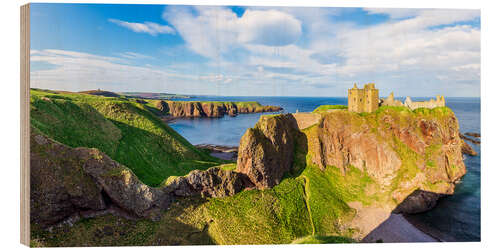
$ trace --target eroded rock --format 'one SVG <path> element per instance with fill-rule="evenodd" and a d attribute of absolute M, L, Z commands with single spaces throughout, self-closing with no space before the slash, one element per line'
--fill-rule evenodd
<path fill-rule="evenodd" d="M 404 201 L 399 204 L 394 211 L 394 213 L 401 213 L 412 214 L 425 212 L 431 209 L 436 206 L 438 199 L 445 195 L 437 193 L 424 191 L 420 190 L 416 190 L 411 194 L 407 197 L 406 197 Z"/>
<path fill-rule="evenodd" d="M 245 188 L 252 186 L 246 175 L 229 170 L 225 170 L 215 167 L 205 171 L 195 170 L 191 171 L 187 176 L 178 177 L 167 185 L 164 189 L 168 192 L 172 192 L 177 196 L 187 196 L 200 195 L 203 197 L 220 197 L 231 196 L 239 192 Z"/>
<path fill-rule="evenodd" d="M 272 187 L 279 183 L 284 174 L 290 170 L 293 162 L 296 138 L 300 132 L 295 119 L 290 113 L 284 115 L 262 116 L 254 128 L 248 129 L 241 139 L 238 153 L 237 172 L 245 174 L 256 187 L 260 189 Z"/>

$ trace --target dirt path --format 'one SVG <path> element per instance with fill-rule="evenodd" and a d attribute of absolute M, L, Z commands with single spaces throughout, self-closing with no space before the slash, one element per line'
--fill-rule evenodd
<path fill-rule="evenodd" d="M 298 177 L 304 180 L 303 188 L 304 186 L 304 198 L 307 210 L 309 215 L 311 227 L 312 227 L 312 234 L 310 235 L 315 235 L 315 229 L 314 222 L 312 218 L 311 209 L 309 205 L 309 181 L 308 177 L 304 176 L 302 176 Z"/>

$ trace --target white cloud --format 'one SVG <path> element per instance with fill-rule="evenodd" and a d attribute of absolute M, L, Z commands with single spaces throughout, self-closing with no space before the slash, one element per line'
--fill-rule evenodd
<path fill-rule="evenodd" d="M 240 29 L 239 40 L 244 43 L 252 43 L 273 46 L 282 46 L 294 43 L 302 35 L 301 22 L 289 14 L 275 10 L 261 11 L 246 10 L 242 17 L 238 19 L 238 29 Z"/>
<path fill-rule="evenodd" d="M 364 27 L 346 23 L 331 22 L 327 15 L 320 18 L 310 18 L 302 24 L 308 27 L 310 43 L 305 47 L 290 45 L 275 49 L 264 46 L 245 46 L 251 53 L 247 64 L 271 67 L 288 68 L 288 79 L 294 79 L 305 87 L 307 82 L 319 86 L 329 86 L 333 90 L 342 82 L 365 82 L 378 81 L 382 89 L 401 89 L 402 94 L 433 95 L 438 91 L 442 94 L 465 93 L 469 95 L 479 95 L 480 71 L 480 29 L 467 25 L 458 25 L 459 22 L 474 20 L 479 17 L 479 10 L 431 10 L 427 9 L 406 11 L 390 9 L 392 10 L 377 10 L 381 13 L 389 13 L 394 18 L 404 18 Z M 430 84 L 428 88 L 422 88 L 423 83 Z M 460 86 L 460 91 L 454 86 Z"/>
<path fill-rule="evenodd" d="M 163 69 L 144 66 L 138 66 L 130 65 L 128 61 L 117 57 L 108 57 L 79 52 L 60 50 L 41 50 L 31 55 L 30 59 L 32 64 L 41 62 L 50 64 L 55 66 L 49 69 L 39 70 L 31 72 L 31 87 L 65 90 L 87 90 L 93 88 L 97 88 L 113 90 L 136 89 L 159 89 L 173 81 L 180 82 L 198 80 L 195 76 L 180 74 Z"/>
<path fill-rule="evenodd" d="M 186 48 L 208 58 L 207 62 L 190 63 L 185 61 L 169 65 L 168 69 L 149 66 L 140 67 L 131 65 L 127 60 L 145 59 L 150 57 L 132 52 L 119 53 L 117 57 L 107 57 L 68 51 L 43 50 L 32 54 L 32 59 L 54 64 L 59 67 L 31 73 L 37 84 L 47 83 L 70 84 L 90 82 L 97 85 L 144 87 L 162 87 L 167 91 L 189 94 L 258 95 L 309 95 L 344 96 L 346 88 L 354 82 L 376 82 L 382 92 L 393 90 L 402 95 L 432 96 L 436 94 L 479 96 L 480 87 L 480 28 L 460 23 L 477 19 L 480 12 L 475 10 L 391 9 L 368 9 L 369 13 L 382 13 L 390 16 L 391 20 L 379 24 L 361 26 L 352 22 L 338 21 L 331 17 L 341 14 L 339 9 L 262 7 L 247 9 L 240 18 L 228 8 L 202 6 L 191 9 L 183 6 L 171 6 L 164 11 L 163 16 L 185 41 Z"/>
<path fill-rule="evenodd" d="M 130 22 L 114 19 L 109 19 L 107 20 L 118 25 L 126 28 L 138 33 L 146 33 L 155 36 L 158 34 L 176 34 L 175 30 L 171 27 L 167 25 L 161 25 L 156 23 L 150 22 L 138 23 Z"/>
<path fill-rule="evenodd" d="M 302 35 L 301 22 L 289 14 L 274 10 L 247 10 L 242 17 L 238 17 L 234 12 L 227 8 L 220 7 L 198 6 L 194 10 L 181 6 L 171 6 L 166 8 L 163 16 L 165 20 L 172 24 L 187 43 L 190 48 L 197 53 L 206 57 L 215 58 L 219 57 L 223 54 L 239 48 L 245 44 L 260 44 L 270 46 L 284 46 L 293 43 Z"/>

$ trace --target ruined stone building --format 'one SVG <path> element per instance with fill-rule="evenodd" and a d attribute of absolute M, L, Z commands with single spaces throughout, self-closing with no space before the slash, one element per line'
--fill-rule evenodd
<path fill-rule="evenodd" d="M 382 98 L 380 104 L 382 106 L 403 106 L 407 107 L 412 110 L 419 108 L 429 108 L 431 109 L 437 107 L 444 107 L 445 105 L 445 100 L 443 96 L 437 96 L 436 99 L 431 99 L 427 101 L 420 101 L 416 102 L 412 101 L 410 97 L 406 97 L 404 104 L 400 101 L 394 99 L 394 95 L 392 92 L 388 97 L 384 99 Z"/>
<path fill-rule="evenodd" d="M 406 99 L 404 105 L 412 110 L 419 108 L 429 108 L 431 109 L 437 107 L 444 107 L 445 105 L 445 101 L 444 96 L 438 96 L 440 95 L 436 96 L 436 99 L 431 99 L 427 101 L 425 101 L 413 102 L 410 97 L 406 97 Z"/>
<path fill-rule="evenodd" d="M 355 112 L 372 112 L 376 110 L 379 106 L 379 90 L 375 88 L 375 83 L 369 83 L 364 85 L 363 89 L 358 89 L 355 83 L 353 88 L 348 90 L 348 111 Z"/>
<path fill-rule="evenodd" d="M 348 90 L 348 110 L 352 112 L 372 112 L 376 110 L 380 106 L 403 106 L 407 107 L 412 110 L 419 108 L 428 108 L 445 107 L 445 100 L 443 96 L 437 96 L 436 99 L 431 99 L 427 101 L 420 101 L 416 102 L 412 101 L 410 97 L 406 97 L 406 99 L 404 103 L 399 100 L 395 100 L 393 91 L 387 98 L 381 98 L 379 101 L 379 90 L 375 88 L 375 83 L 368 83 L 370 84 L 365 84 L 363 89 L 358 89 L 355 83 L 353 88 Z"/>
<path fill-rule="evenodd" d="M 381 98 L 381 101 L 380 106 L 404 106 L 402 102 L 394 99 L 394 94 L 392 91 L 391 94 L 386 98 Z"/>

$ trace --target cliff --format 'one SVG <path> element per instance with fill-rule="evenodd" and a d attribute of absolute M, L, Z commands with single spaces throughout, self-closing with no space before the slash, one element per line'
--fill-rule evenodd
<path fill-rule="evenodd" d="M 425 211 L 432 208 L 440 197 L 453 194 L 456 182 L 467 172 L 462 158 L 463 142 L 459 135 L 458 120 L 449 108 L 421 109 L 413 111 L 406 108 L 384 107 L 371 114 L 360 114 L 339 109 L 321 113 L 321 118 L 302 115 L 293 115 L 263 116 L 254 128 L 249 129 L 242 138 L 240 143 L 237 171 L 248 174 L 252 182 L 258 187 L 272 187 L 279 183 L 278 176 L 282 176 L 305 180 L 307 201 L 311 209 L 310 213 L 317 231 L 328 232 L 328 218 L 343 221 L 345 227 L 357 228 L 358 232 L 350 236 L 359 239 L 388 217 L 391 211 L 402 213 L 415 213 Z M 379 222 L 368 225 L 364 218 L 375 210 L 380 216 L 374 220 Z M 281 152 L 293 152 L 293 156 L 276 154 L 274 148 L 279 148 Z M 313 119 L 318 122 L 313 125 L 302 119 Z M 299 130 L 292 124 L 308 124 Z M 325 213 L 328 208 L 335 212 L 333 216 Z"/>
<path fill-rule="evenodd" d="M 353 167 L 365 173 L 383 187 L 389 188 L 392 199 L 399 203 L 416 189 L 443 194 L 453 194 L 454 183 L 467 172 L 462 157 L 462 141 L 459 135 L 458 122 L 452 111 L 447 108 L 427 109 L 415 112 L 403 109 L 391 108 L 383 108 L 373 114 L 363 115 L 339 110 L 323 114 L 322 118 L 314 125 L 301 132 L 307 137 L 307 158 L 307 164 L 316 166 L 322 170 L 331 167 L 338 168 L 343 175 Z M 297 126 L 290 125 L 304 122 L 298 120 L 302 116 L 281 115 L 268 117 L 263 116 L 254 128 L 248 130 L 241 140 L 238 163 L 238 171 L 246 172 L 242 169 L 262 169 L 262 158 L 271 157 L 269 161 L 282 163 L 282 165 L 263 164 L 273 171 L 282 170 L 286 172 L 294 163 L 280 159 L 289 157 L 276 155 L 273 150 L 259 150 L 259 148 L 269 148 L 268 143 L 282 152 L 294 151 L 294 136 L 284 136 L 288 133 L 297 134 Z M 269 177 L 265 175 L 259 179 L 263 183 Z M 248 154 L 256 149 L 258 153 Z"/>
<path fill-rule="evenodd" d="M 286 115 L 270 116 L 262 116 L 254 128 L 248 129 L 241 139 L 238 155 L 237 167 L 236 171 L 247 175 L 257 188 L 263 189 L 272 187 L 278 184 L 285 173 L 289 171 L 293 162 L 295 148 L 299 135 L 299 129 L 291 113 Z"/>
<path fill-rule="evenodd" d="M 158 110 L 161 115 L 169 115 L 173 117 L 222 117 L 225 115 L 235 116 L 241 113 L 251 113 L 274 112 L 280 111 L 283 108 L 276 106 L 264 106 L 256 102 L 210 102 L 188 101 L 162 101 L 152 101 L 151 105 Z"/>

